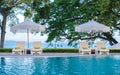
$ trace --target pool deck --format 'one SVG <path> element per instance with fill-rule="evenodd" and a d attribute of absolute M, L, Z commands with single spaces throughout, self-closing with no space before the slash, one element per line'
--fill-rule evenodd
<path fill-rule="evenodd" d="M 22 55 L 19 55 L 19 54 L 11 54 L 11 53 L 0 53 L 0 57 L 75 57 L 75 56 L 101 56 L 101 55 L 98 54 L 91 54 L 91 55 L 88 54 L 82 55 L 78 53 L 43 53 L 39 55 L 39 54 L 33 54 L 32 56 L 31 54 L 22 54 Z M 120 55 L 120 53 L 110 53 L 109 55 Z M 102 56 L 103 56 L 103 55 Z"/>

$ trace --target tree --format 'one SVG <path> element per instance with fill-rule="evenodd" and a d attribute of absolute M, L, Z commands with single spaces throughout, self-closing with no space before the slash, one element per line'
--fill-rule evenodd
<path fill-rule="evenodd" d="M 93 39 L 100 38 L 109 41 L 109 42 L 111 45 L 117 43 L 117 41 L 113 38 L 113 34 L 112 33 L 116 30 L 120 30 L 120 24 L 119 20 L 120 14 L 119 15 L 120 9 L 120 0 L 115 1 L 113 0 L 54 0 L 54 2 L 52 2 L 48 0 L 35 0 L 33 1 L 28 0 L 28 2 L 30 1 L 30 3 L 25 3 L 29 6 L 29 9 L 26 9 L 25 16 L 32 17 L 34 21 L 40 23 L 45 24 L 46 22 L 47 26 L 46 32 L 48 35 L 47 43 L 48 42 L 50 42 L 54 40 L 58 40 L 58 41 L 64 38 L 69 39 L 69 43 L 71 44 L 71 43 L 80 39 L 82 40 L 84 39 L 88 39 L 88 40 L 92 38 Z M 92 35 L 92 36 L 87 33 L 78 33 L 74 31 L 74 27 L 79 24 L 81 24 L 90 20 L 92 20 L 92 19 L 99 22 L 104 24 L 110 27 L 111 28 L 111 32 L 109 33 L 97 33 Z"/>
<path fill-rule="evenodd" d="M 28 6 L 25 6 L 29 4 L 27 3 L 33 1 L 31 0 L 24 0 L 26 1 L 22 0 L 1 0 L 0 3 L 0 16 L 2 16 L 2 18 L 0 20 L 2 21 L 0 26 L 1 30 L 1 34 L 0 38 L 1 36 L 0 41 L 0 48 L 3 48 L 4 46 L 5 35 L 6 31 L 5 32 L 6 28 L 6 24 L 9 18 L 10 18 L 12 22 L 13 19 L 12 18 L 15 18 L 15 14 L 16 16 L 15 12 L 19 9 L 19 10 L 22 9 L 26 9 L 24 8 Z M 11 17 L 11 16 L 12 16 L 12 17 Z"/>
<path fill-rule="evenodd" d="M 50 1 L 48 0 L 1 0 L 0 3 L 0 16 L 2 16 L 2 18 L 0 19 L 2 22 L 0 25 L 1 32 L 0 41 L 0 48 L 3 48 L 4 46 L 5 35 L 6 31 L 5 32 L 6 28 L 6 22 L 7 24 L 8 20 L 11 20 L 11 25 L 13 25 L 12 23 L 16 24 L 14 23 L 18 22 L 17 23 L 19 22 L 15 20 L 13 23 L 14 18 L 15 19 L 17 19 L 16 14 L 16 12 L 21 11 L 18 13 L 24 14 L 25 18 L 30 18 L 34 16 L 35 18 L 33 20 L 37 22 L 40 20 L 35 19 L 39 16 L 41 16 L 45 18 L 47 17 L 43 14 L 47 14 L 47 12 L 44 12 L 44 9 L 47 11 L 48 6 Z M 37 9 L 34 10 L 36 11 L 30 11 L 34 8 L 36 8 L 36 4 L 37 5 L 41 7 L 39 8 L 38 6 L 38 10 L 39 9 L 41 10 L 37 11 Z M 37 12 L 41 13 L 41 15 L 39 14 L 35 14 Z M 23 11 L 23 13 L 20 12 Z M 45 3 L 45 7 L 44 5 Z M 33 14 L 34 12 L 34 15 Z"/>
<path fill-rule="evenodd" d="M 44 19 L 44 23 L 48 23 L 47 29 L 46 32 L 48 35 L 47 43 L 53 40 L 61 40 L 63 38 L 69 39 L 69 43 L 71 43 L 80 39 L 82 40 L 85 39 L 89 39 L 94 38 L 92 39 L 100 38 L 109 41 L 109 42 L 111 45 L 117 43 L 117 41 L 113 38 L 112 34 L 114 30 L 120 30 L 120 21 L 119 23 L 120 17 L 120 0 L 115 1 L 113 0 L 54 0 L 54 2 L 50 3 L 47 10 L 45 10 L 39 9 L 39 4 L 36 4 L 34 10 L 36 10 L 37 15 L 39 14 L 39 16 L 38 16 L 34 16 L 34 19 L 38 21 L 39 21 L 43 18 Z M 74 27 L 79 24 L 81 24 L 90 20 L 92 20 L 92 19 L 110 27 L 111 28 L 111 32 L 109 33 L 104 33 L 94 34 L 93 36 L 89 36 L 89 34 L 87 33 L 80 33 L 74 32 Z M 47 14 L 43 13 L 40 12 L 41 10 L 48 13 Z M 43 8 L 45 8 L 44 6 Z M 49 10 L 51 11 L 48 11 Z M 43 15 L 44 14 L 44 17 Z M 86 36 L 88 37 L 85 37 Z"/>

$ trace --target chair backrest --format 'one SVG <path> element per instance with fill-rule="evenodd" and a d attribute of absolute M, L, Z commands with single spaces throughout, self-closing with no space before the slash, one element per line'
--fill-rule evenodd
<path fill-rule="evenodd" d="M 19 47 L 20 49 L 24 49 L 24 45 L 25 43 L 21 41 L 20 42 L 16 42 L 16 47 Z"/>
<path fill-rule="evenodd" d="M 97 42 L 96 44 L 97 48 L 98 48 L 100 49 L 104 47 L 105 49 L 105 46 L 103 42 Z"/>
<path fill-rule="evenodd" d="M 80 48 L 88 48 L 88 42 L 80 42 Z"/>
<path fill-rule="evenodd" d="M 33 42 L 33 47 L 40 47 L 41 49 L 42 44 L 41 46 L 41 42 Z"/>

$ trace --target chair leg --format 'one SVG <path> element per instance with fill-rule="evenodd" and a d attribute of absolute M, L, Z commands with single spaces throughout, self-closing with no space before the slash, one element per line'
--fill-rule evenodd
<path fill-rule="evenodd" d="M 39 51 L 39 54 L 42 54 L 42 51 Z"/>
<path fill-rule="evenodd" d="M 12 52 L 12 56 L 14 53 L 15 52 Z"/>
<path fill-rule="evenodd" d="M 20 55 L 22 55 L 22 52 L 20 52 Z"/>
<path fill-rule="evenodd" d="M 109 52 L 107 52 L 107 55 L 109 55 Z"/>
<path fill-rule="evenodd" d="M 31 50 L 31 55 L 33 55 L 33 52 Z"/>
<path fill-rule="evenodd" d="M 101 50 L 100 52 L 100 56 L 102 54 Z"/>
<path fill-rule="evenodd" d="M 80 53 L 81 53 L 80 49 L 79 52 Z"/>
<path fill-rule="evenodd" d="M 91 55 L 91 52 L 89 52 L 89 55 Z"/>
<path fill-rule="evenodd" d="M 82 56 L 84 54 L 82 51 Z"/>
<path fill-rule="evenodd" d="M 37 52 L 40 54 L 41 54 L 41 52 Z"/>
<path fill-rule="evenodd" d="M 41 51 L 40 53 L 42 54 L 44 52 Z"/>

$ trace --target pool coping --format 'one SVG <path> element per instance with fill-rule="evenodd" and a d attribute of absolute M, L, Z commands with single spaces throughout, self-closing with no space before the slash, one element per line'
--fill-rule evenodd
<path fill-rule="evenodd" d="M 90 54 L 92 55 L 87 54 L 83 55 L 78 53 L 43 53 L 39 55 L 40 54 L 35 54 L 33 55 L 29 54 L 25 54 L 21 55 L 17 54 L 5 53 L 0 53 L 0 57 L 70 57 L 83 56 L 106 56 L 106 54 L 101 55 L 97 54 Z M 111 53 L 108 55 L 120 55 L 120 53 Z"/>

